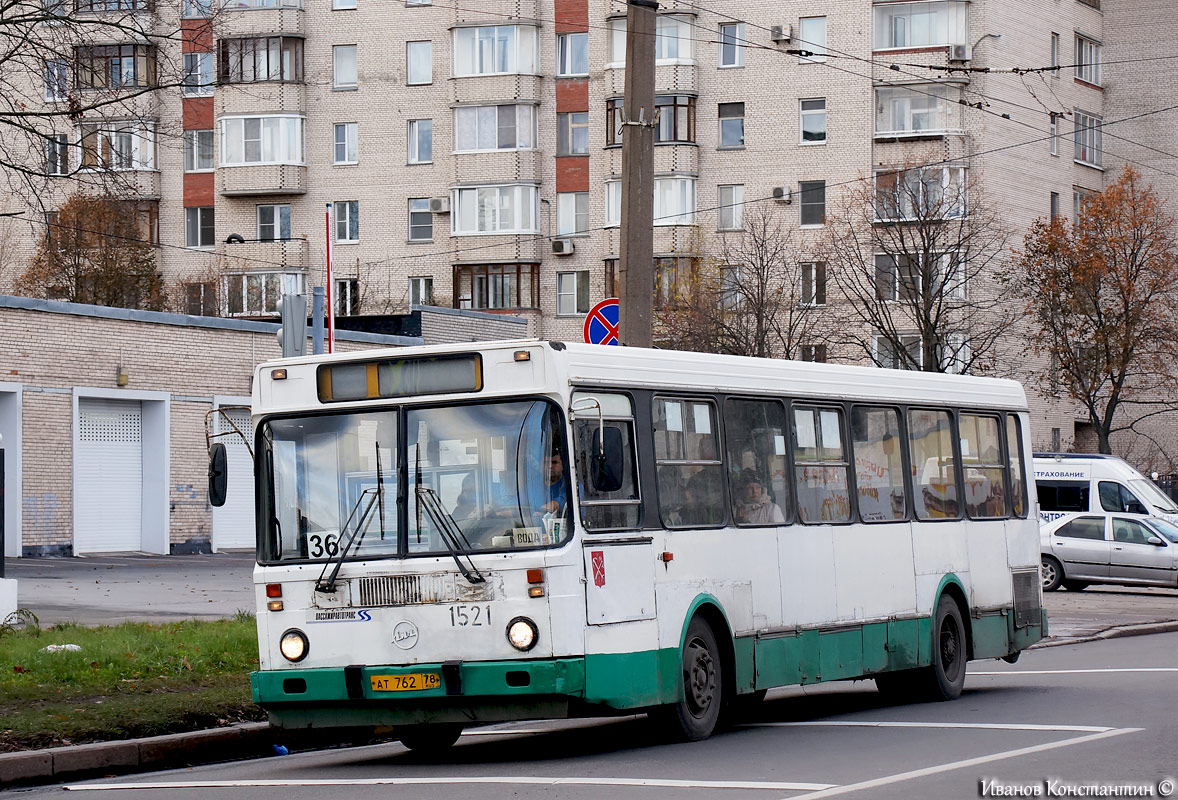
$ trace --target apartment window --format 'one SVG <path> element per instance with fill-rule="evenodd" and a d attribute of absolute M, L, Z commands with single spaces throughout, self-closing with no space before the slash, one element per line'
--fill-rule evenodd
<path fill-rule="evenodd" d="M 433 237 L 433 216 L 429 206 L 429 198 L 408 198 L 409 241 L 430 241 Z"/>
<path fill-rule="evenodd" d="M 570 33 L 557 35 L 557 76 L 583 76 L 588 74 L 588 33 Z"/>
<path fill-rule="evenodd" d="M 207 18 L 212 16 L 212 0 L 182 0 L 182 14 L 183 18 Z"/>
<path fill-rule="evenodd" d="M 802 305 L 811 306 L 826 306 L 826 266 L 824 262 L 805 262 L 800 265 L 800 295 Z"/>
<path fill-rule="evenodd" d="M 357 0 L 332 0 L 332 10 L 351 10 L 357 8 Z"/>
<path fill-rule="evenodd" d="M 358 162 L 358 123 L 351 122 L 347 123 L 335 123 L 334 128 L 334 164 L 353 164 Z"/>
<path fill-rule="evenodd" d="M 291 209 L 289 204 L 267 204 L 257 206 L 257 238 L 261 241 L 289 240 L 291 236 Z"/>
<path fill-rule="evenodd" d="M 1050 34 L 1050 65 L 1053 69 L 1052 76 L 1058 78 L 1059 74 L 1061 46 L 1061 39 L 1060 34 L 1054 32 Z"/>
<path fill-rule="evenodd" d="M 815 98 L 813 99 L 801 99 L 800 104 L 800 139 L 802 144 L 825 144 L 827 140 L 826 98 Z"/>
<path fill-rule="evenodd" d="M 1073 187 L 1073 223 L 1078 224 L 1084 209 L 1085 203 L 1093 196 L 1099 192 L 1079 187 Z"/>
<path fill-rule="evenodd" d="M 219 43 L 220 51 L 219 76 L 220 82 L 229 84 L 274 81 L 303 81 L 303 39 L 296 37 L 273 36 L 252 38 L 222 39 Z"/>
<path fill-rule="evenodd" d="M 744 193 L 745 187 L 741 185 L 719 185 L 718 190 L 719 220 L 719 230 L 743 230 Z"/>
<path fill-rule="evenodd" d="M 692 20 L 687 16 L 661 15 L 657 17 L 655 42 L 656 62 L 692 63 L 694 56 L 694 41 Z"/>
<path fill-rule="evenodd" d="M 406 43 L 407 76 L 406 81 L 408 85 L 421 85 L 433 83 L 432 66 L 432 41 L 411 41 Z"/>
<path fill-rule="evenodd" d="M 590 307 L 589 296 L 589 271 L 577 271 L 575 272 L 557 272 L 557 315 L 566 315 L 583 314 L 588 313 Z"/>
<path fill-rule="evenodd" d="M 909 301 L 918 300 L 922 297 L 925 281 L 933 281 L 929 289 L 931 294 L 946 299 L 964 299 L 967 294 L 966 271 L 958 253 L 947 252 L 923 256 L 877 254 L 874 259 L 874 275 L 875 294 L 876 300 L 893 301 L 898 300 Z"/>
<path fill-rule="evenodd" d="M 698 270 L 698 259 L 690 257 L 655 257 L 654 295 L 653 302 L 655 308 L 661 309 L 675 306 L 682 301 Z"/>
<path fill-rule="evenodd" d="M 913 169 L 902 171 L 879 170 L 875 176 L 876 206 L 876 219 L 880 221 L 894 221 L 924 218 L 945 219 L 962 217 L 967 211 L 967 191 L 966 168 L 958 165 L 932 168 Z"/>
<path fill-rule="evenodd" d="M 489 26 L 456 28 L 453 33 L 454 49 L 454 75 L 458 77 L 478 75 L 520 73 L 531 74 L 536 72 L 538 47 L 537 29 L 533 26 Z"/>
<path fill-rule="evenodd" d="M 1090 166 L 1098 167 L 1102 166 L 1102 132 L 1103 118 L 1085 111 L 1076 110 L 1074 114 L 1074 133 L 1075 153 L 1074 158 L 1076 162 Z"/>
<path fill-rule="evenodd" d="M 1052 156 L 1059 156 L 1059 151 L 1058 144 L 1059 126 L 1058 122 L 1059 116 L 1053 112 L 1049 114 L 1049 131 L 1050 135 L 1049 144 L 1049 151 Z"/>
<path fill-rule="evenodd" d="M 454 304 L 456 308 L 484 310 L 538 308 L 539 264 L 495 264 L 491 265 L 457 265 L 454 269 Z"/>
<path fill-rule="evenodd" d="M 719 307 L 723 310 L 730 311 L 740 308 L 744 300 L 741 290 L 741 271 L 739 266 L 726 264 L 720 266 L 720 284 Z"/>
<path fill-rule="evenodd" d="M 805 344 L 800 346 L 800 360 L 806 362 L 824 363 L 827 362 L 827 346 L 824 344 Z"/>
<path fill-rule="evenodd" d="M 611 98 L 606 101 L 606 146 L 621 145 L 623 132 L 624 98 Z M 656 138 L 659 132 L 656 127 Z"/>
<path fill-rule="evenodd" d="M 537 233 L 537 187 L 533 185 L 496 185 L 492 186 L 466 187 L 454 190 L 451 219 L 453 234 L 464 235 L 487 233 Z"/>
<path fill-rule="evenodd" d="M 433 305 L 433 277 L 409 277 L 409 301 L 411 306 L 424 306 Z"/>
<path fill-rule="evenodd" d="M 964 374 L 970 361 L 970 345 L 965 333 L 957 332 L 946 334 L 945 341 L 938 346 L 938 354 L 947 374 Z"/>
<path fill-rule="evenodd" d="M 472 106 L 456 108 L 454 112 L 455 138 L 455 152 L 471 152 L 535 148 L 536 141 L 536 108 L 531 105 L 492 105 L 488 106 Z"/>
<path fill-rule="evenodd" d="M 1075 38 L 1075 77 L 1079 80 L 1098 86 L 1101 84 L 1101 44 L 1093 39 L 1077 34 Z"/>
<path fill-rule="evenodd" d="M 85 13 L 97 13 L 107 11 L 151 10 L 153 6 L 152 0 L 75 0 L 74 6 L 77 11 Z"/>
<path fill-rule="evenodd" d="M 335 281 L 335 315 L 340 316 L 350 316 L 359 313 L 359 287 L 357 279 L 340 279 Z"/>
<path fill-rule="evenodd" d="M 964 129 L 964 106 L 960 105 L 961 92 L 960 88 L 943 85 L 929 84 L 920 86 L 882 87 L 876 89 L 876 112 L 875 131 L 877 136 L 907 136 L 935 133 L 959 132 Z"/>
<path fill-rule="evenodd" d="M 278 312 L 277 301 L 285 294 L 306 294 L 305 277 L 302 273 L 258 272 L 242 274 L 230 274 L 225 277 L 226 305 L 230 316 L 274 313 Z"/>
<path fill-rule="evenodd" d="M 292 8 L 299 9 L 303 8 L 302 0 L 234 0 L 233 3 L 225 6 L 225 10 L 231 12 L 251 8 Z"/>
<path fill-rule="evenodd" d="M 184 72 L 182 90 L 183 96 L 206 96 L 212 94 L 214 81 L 213 56 L 212 52 L 189 52 L 183 54 L 183 68 Z"/>
<path fill-rule="evenodd" d="M 129 170 L 155 168 L 155 130 L 153 126 L 128 122 L 124 123 L 84 123 L 79 126 L 81 150 L 81 168 L 86 169 Z M 102 124 L 126 126 L 117 128 L 103 128 Z"/>
<path fill-rule="evenodd" d="M 222 117 L 222 135 L 220 163 L 224 166 L 279 163 L 303 164 L 303 117 L 266 116 L 262 117 Z"/>
<path fill-rule="evenodd" d="M 1056 192 L 1051 192 L 1050 195 L 1049 207 L 1050 219 L 1053 220 L 1060 216 L 1060 195 Z"/>
<path fill-rule="evenodd" d="M 337 89 L 352 89 L 357 87 L 358 79 L 357 52 L 357 45 L 333 45 L 333 87 Z"/>
<path fill-rule="evenodd" d="M 745 24 L 740 22 L 720 24 L 719 29 L 720 44 L 719 42 L 718 68 L 728 68 L 743 67 L 745 62 Z"/>
<path fill-rule="evenodd" d="M 359 222 L 358 201 L 338 201 L 333 204 L 335 219 L 335 242 L 340 243 L 354 243 L 359 241 Z"/>
<path fill-rule="evenodd" d="M 621 209 L 621 180 L 610 180 L 606 182 L 606 227 L 612 227 L 620 225 Z"/>
<path fill-rule="evenodd" d="M 408 124 L 408 164 L 430 163 L 432 159 L 432 120 L 410 120 Z"/>
<path fill-rule="evenodd" d="M 406 0 L 405 4 L 407 7 L 420 6 L 432 6 L 432 0 Z"/>
<path fill-rule="evenodd" d="M 588 232 L 589 224 L 589 192 L 566 192 L 557 194 L 557 234 L 561 236 L 580 235 Z"/>
<path fill-rule="evenodd" d="M 679 95 L 656 96 L 655 103 L 657 118 L 657 126 L 655 130 L 655 143 L 688 142 L 695 142 L 695 97 Z"/>
<path fill-rule="evenodd" d="M 627 22 L 625 17 L 616 17 L 607 20 L 607 68 L 624 66 L 625 62 L 626 44 Z"/>
<path fill-rule="evenodd" d="M 557 156 L 588 154 L 588 112 L 557 113 L 558 131 Z"/>
<path fill-rule="evenodd" d="M 214 169 L 214 137 L 213 130 L 188 130 L 184 132 L 184 144 L 185 172 L 193 172 L 208 171 Z"/>
<path fill-rule="evenodd" d="M 718 107 L 719 123 L 719 148 L 743 148 L 745 144 L 744 127 L 745 103 L 720 103 Z"/>
<path fill-rule="evenodd" d="M 654 203 L 654 226 L 674 225 L 694 225 L 696 202 L 696 182 L 694 178 L 674 177 L 672 178 L 655 178 L 654 183 L 655 192 Z"/>
<path fill-rule="evenodd" d="M 45 76 L 44 99 L 51 102 L 62 101 L 68 99 L 69 81 L 69 64 L 67 59 L 51 59 L 45 61 Z"/>
<path fill-rule="evenodd" d="M 124 87 L 150 87 L 156 84 L 156 65 L 155 48 L 147 45 L 128 45 L 81 46 L 76 49 L 77 83 L 80 88 L 110 89 Z"/>
<path fill-rule="evenodd" d="M 813 55 L 800 57 L 800 63 L 826 62 L 827 20 L 825 16 L 817 17 L 801 18 L 799 24 L 799 45 L 802 50 L 809 52 Z"/>
<path fill-rule="evenodd" d="M 873 9 L 874 48 L 878 50 L 887 49 L 928 47 L 969 43 L 968 26 L 969 3 L 963 0 L 877 4 Z"/>
<path fill-rule="evenodd" d="M 876 365 L 883 368 L 898 369 L 921 370 L 923 362 L 923 352 L 921 336 L 915 334 L 905 334 L 897 336 L 898 342 L 890 337 L 881 334 L 874 337 L 873 359 Z"/>
<path fill-rule="evenodd" d="M 802 181 L 800 185 L 800 224 L 804 226 L 825 225 L 826 189 L 825 181 Z"/>
<path fill-rule="evenodd" d="M 218 310 L 217 306 L 216 287 L 214 283 L 184 283 L 183 287 L 185 299 L 185 314 L 197 316 L 216 316 Z"/>
<path fill-rule="evenodd" d="M 45 171 L 47 175 L 65 175 L 69 173 L 69 137 L 65 134 L 52 134 L 46 140 L 46 160 Z"/>
<path fill-rule="evenodd" d="M 207 207 L 185 208 L 186 226 L 186 246 L 190 248 L 211 248 L 215 245 L 214 236 L 214 207 Z"/>

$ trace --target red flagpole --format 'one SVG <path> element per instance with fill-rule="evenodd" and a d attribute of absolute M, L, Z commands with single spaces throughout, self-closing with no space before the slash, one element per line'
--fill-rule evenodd
<path fill-rule="evenodd" d="M 334 350 L 334 287 L 332 267 L 332 204 L 327 202 L 325 215 L 326 231 L 326 290 L 327 312 L 327 332 L 326 353 L 331 354 Z"/>

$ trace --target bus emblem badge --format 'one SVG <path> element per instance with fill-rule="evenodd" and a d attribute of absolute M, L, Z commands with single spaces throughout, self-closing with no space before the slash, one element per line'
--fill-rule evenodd
<path fill-rule="evenodd" d="M 591 560 L 594 584 L 598 587 L 603 587 L 606 582 L 604 556 L 603 551 L 591 551 Z"/>
<path fill-rule="evenodd" d="M 419 636 L 419 632 L 415 624 L 410 621 L 403 620 L 397 623 L 393 629 L 392 638 L 392 643 L 401 649 L 406 650 L 413 648 L 417 643 Z"/>

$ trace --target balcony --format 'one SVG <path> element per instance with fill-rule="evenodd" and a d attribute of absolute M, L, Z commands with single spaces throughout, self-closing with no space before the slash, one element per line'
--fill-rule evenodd
<path fill-rule="evenodd" d="M 233 241 L 220 242 L 217 246 L 218 250 L 224 257 L 223 270 L 229 272 L 246 272 L 257 269 L 263 264 L 272 269 L 306 269 L 308 260 L 308 243 L 304 238 L 263 241 L 259 240 Z"/>
<path fill-rule="evenodd" d="M 218 39 L 244 36 L 295 35 L 305 35 L 305 15 L 301 3 L 296 0 L 270 5 L 251 4 L 248 0 L 231 0 L 224 5 L 224 12 L 218 19 L 219 28 L 217 32 Z"/>
<path fill-rule="evenodd" d="M 306 84 L 295 82 L 271 81 L 223 85 L 218 87 L 215 97 L 214 112 L 216 116 L 229 115 L 254 114 L 263 109 L 269 114 L 283 113 L 304 114 L 306 109 Z"/>
<path fill-rule="evenodd" d="M 220 167 L 216 170 L 218 190 L 222 196 L 231 197 L 305 194 L 307 190 L 307 169 L 305 165 L 285 164 L 263 164 Z"/>

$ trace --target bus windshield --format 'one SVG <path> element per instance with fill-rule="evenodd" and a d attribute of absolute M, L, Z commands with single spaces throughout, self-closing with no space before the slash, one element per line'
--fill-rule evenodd
<path fill-rule="evenodd" d="M 456 406 L 389 409 L 267 420 L 262 429 L 263 472 L 267 487 L 260 558 L 264 563 L 297 560 L 324 561 L 339 557 L 344 548 L 350 560 L 446 554 L 547 546 L 561 543 L 571 535 L 563 425 L 558 407 L 542 400 L 518 400 Z"/>

